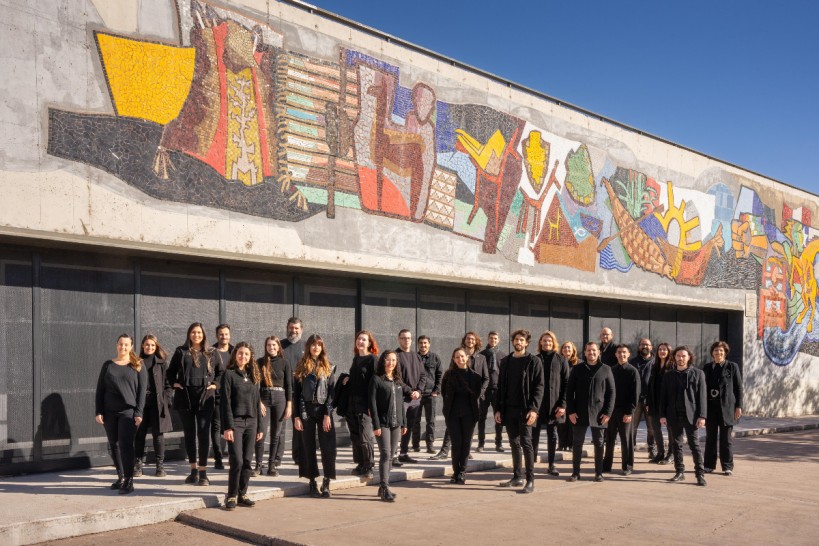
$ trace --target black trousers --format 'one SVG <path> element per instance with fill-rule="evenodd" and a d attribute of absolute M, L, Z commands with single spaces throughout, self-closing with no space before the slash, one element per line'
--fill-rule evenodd
<path fill-rule="evenodd" d="M 523 459 L 525 466 L 525 476 L 527 481 L 534 480 L 534 462 L 535 458 L 533 442 L 533 427 L 526 424 L 526 420 L 521 409 L 508 410 L 508 408 L 504 414 L 504 423 L 506 427 L 508 439 L 511 447 L 513 463 L 513 478 L 517 479 L 522 477 L 521 465 L 521 459 Z"/>
<path fill-rule="evenodd" d="M 734 465 L 733 461 L 732 438 L 733 425 L 721 425 L 721 420 L 716 417 L 709 416 L 706 422 L 706 440 L 704 458 L 704 467 L 712 469 L 716 468 L 718 449 L 719 447 L 719 458 L 721 465 L 722 471 L 733 470 Z"/>
<path fill-rule="evenodd" d="M 353 453 L 353 460 L 364 468 L 368 470 L 373 468 L 375 463 L 373 444 L 375 440 L 373 432 L 372 419 L 368 413 L 356 413 L 350 412 L 346 418 L 348 426 Z"/>
<path fill-rule="evenodd" d="M 156 395 L 152 393 L 146 396 L 146 402 L 143 416 L 143 420 L 137 429 L 134 443 L 135 445 L 135 458 L 142 459 L 145 455 L 145 447 L 147 434 L 149 429 L 151 430 L 154 450 L 157 461 L 163 461 L 165 453 L 164 433 L 160 432 L 159 417 L 159 412 L 156 400 Z"/>
<path fill-rule="evenodd" d="M 547 455 L 548 463 L 550 467 L 554 465 L 556 449 L 557 449 L 558 433 L 558 423 L 546 423 L 547 439 Z M 537 457 L 539 450 L 539 442 L 541 434 L 542 425 L 538 424 L 533 427 L 532 434 L 533 446 L 535 457 Z"/>
<path fill-rule="evenodd" d="M 665 426 L 668 437 L 668 445 L 666 446 L 663 430 L 659 415 L 652 413 L 651 418 L 654 430 L 654 437 L 657 449 L 658 455 L 663 457 L 667 454 L 672 454 L 674 441 L 669 424 Z"/>
<path fill-rule="evenodd" d="M 478 445 L 483 447 L 485 443 L 485 430 L 489 407 L 492 406 L 493 411 L 492 415 L 499 410 L 494 405 L 494 400 L 496 389 L 487 389 L 484 397 L 480 400 L 478 426 Z M 502 425 L 495 423 L 495 445 L 500 446 L 502 442 Z"/>
<path fill-rule="evenodd" d="M 700 476 L 704 474 L 704 466 L 703 453 L 699 441 L 699 432 L 695 425 L 688 423 L 683 416 L 676 421 L 670 422 L 671 432 L 674 438 L 674 457 L 675 471 L 684 473 L 685 469 L 683 454 L 684 436 L 687 436 L 688 445 L 692 453 L 694 462 L 696 475 Z"/>
<path fill-rule="evenodd" d="M 422 406 L 421 405 L 420 400 L 416 400 L 409 403 L 405 402 L 407 430 L 412 431 L 416 423 L 421 417 Z M 401 437 L 400 444 L 400 454 L 405 455 L 408 453 L 410 440 L 411 440 L 411 434 L 409 433 Z"/>
<path fill-rule="evenodd" d="M 229 464 L 228 497 L 234 497 L 238 494 L 246 495 L 253 468 L 252 460 L 256 444 L 257 422 L 255 418 L 249 417 L 235 417 L 233 430 L 234 442 L 227 442 L 228 446 Z"/>
<path fill-rule="evenodd" d="M 421 399 L 421 408 L 426 424 L 424 436 L 424 441 L 427 448 L 431 448 L 435 439 L 435 425 L 437 398 L 430 395 L 423 395 Z M 414 449 L 420 447 L 422 418 L 420 414 L 412 430 L 412 445 Z"/>
<path fill-rule="evenodd" d="M 107 413 L 103 415 L 104 425 L 112 459 L 118 475 L 127 478 L 133 478 L 135 458 L 134 443 L 137 427 L 134 421 L 134 413 L 132 409 L 117 413 Z"/>
<path fill-rule="evenodd" d="M 636 445 L 636 438 L 640 421 L 644 420 L 646 424 L 647 444 L 649 453 L 654 453 L 657 449 L 657 443 L 655 439 L 655 427 L 649 411 L 647 409 L 645 401 L 639 401 L 633 413 L 632 426 L 632 446 Z"/>
<path fill-rule="evenodd" d="M 401 434 L 401 426 L 391 427 L 381 426 L 381 435 L 377 439 L 380 454 L 379 463 L 379 469 L 380 485 L 386 486 L 389 485 L 389 479 L 392 466 L 392 461 L 396 454 Z"/>
<path fill-rule="evenodd" d="M 452 467 L 454 475 L 464 474 L 466 471 L 470 452 L 471 444 L 476 423 L 472 415 L 446 418 L 447 429 L 451 435 L 452 449 Z"/>
<path fill-rule="evenodd" d="M 605 439 L 605 450 L 603 468 L 604 472 L 610 472 L 613 466 L 614 452 L 614 448 L 617 436 L 619 435 L 621 448 L 621 466 L 622 470 L 629 470 L 633 469 L 634 461 L 634 447 L 632 429 L 634 424 L 633 417 L 631 422 L 627 423 L 622 422 L 625 414 L 624 410 L 615 408 L 607 425 Z"/>
<path fill-rule="evenodd" d="M 266 416 L 260 416 L 262 423 L 262 430 L 265 435 L 262 440 L 256 446 L 256 464 L 261 465 L 264 454 L 265 439 L 269 444 L 268 467 L 277 467 L 281 465 L 283 454 L 284 456 L 284 431 L 286 423 L 284 417 L 286 410 L 286 399 L 284 391 L 274 391 L 271 391 L 272 406 L 265 403 L 266 411 Z"/>
<path fill-rule="evenodd" d="M 572 436 L 572 424 L 567 418 L 564 423 L 559 423 L 557 427 L 558 429 L 558 449 L 571 448 L 573 443 Z"/>
<path fill-rule="evenodd" d="M 184 439 L 186 451 L 189 463 L 193 464 L 197 463 L 197 453 L 198 455 L 198 466 L 203 467 L 207 466 L 207 461 L 210 448 L 210 437 L 212 422 L 214 403 L 214 397 L 208 397 L 200 408 L 180 412 L 183 425 Z M 198 439 L 198 451 L 197 448 L 197 437 Z"/>
<path fill-rule="evenodd" d="M 322 469 L 325 478 L 336 479 L 336 443 L 335 426 L 330 418 L 331 426 L 329 431 L 325 432 L 323 428 L 324 415 L 322 413 L 323 406 L 314 406 L 308 402 L 307 406 L 308 416 L 302 419 L 303 431 L 299 434 L 301 441 L 298 463 L 299 467 L 299 476 L 313 480 L 319 476 L 318 464 L 316 452 L 318 447 L 321 451 Z M 316 440 L 318 434 L 318 446 Z"/>
<path fill-rule="evenodd" d="M 226 443 L 221 433 L 221 417 L 219 403 L 215 401 L 213 415 L 211 422 L 210 433 L 211 444 L 213 449 L 214 460 L 221 462 L 223 458 L 223 454 Z"/>
<path fill-rule="evenodd" d="M 578 425 L 576 424 L 572 426 L 573 438 L 572 460 L 573 470 L 573 474 L 579 474 L 583 447 L 587 430 L 590 428 L 589 425 Z M 594 450 L 594 466 L 596 475 L 603 473 L 604 438 L 606 429 L 602 427 L 591 427 L 592 439 Z"/>

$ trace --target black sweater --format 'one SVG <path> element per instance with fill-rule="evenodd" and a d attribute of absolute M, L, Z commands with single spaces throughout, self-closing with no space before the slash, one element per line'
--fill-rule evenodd
<path fill-rule="evenodd" d="M 369 403 L 372 419 L 373 431 L 385 427 L 393 428 L 397 426 L 406 427 L 406 414 L 403 402 L 402 385 L 400 381 L 390 381 L 384 376 L 373 375 L 368 386 Z"/>
<path fill-rule="evenodd" d="M 615 402 L 614 407 L 623 411 L 625 415 L 632 415 L 640 399 L 641 387 L 641 379 L 640 374 L 636 368 L 628 363 L 622 365 L 618 364 L 612 368 L 612 373 L 614 377 L 615 389 Z"/>
<path fill-rule="evenodd" d="M 238 417 L 247 417 L 257 419 L 257 432 L 262 432 L 262 421 L 259 417 L 259 411 L 260 401 L 258 384 L 254 384 L 244 372 L 235 368 L 226 371 L 222 379 L 222 391 L 221 418 L 222 432 L 235 428 L 234 419 Z"/>
<path fill-rule="evenodd" d="M 134 410 L 134 417 L 142 417 L 145 403 L 148 380 L 146 367 L 142 366 L 140 372 L 136 372 L 130 365 L 119 365 L 108 359 L 104 364 L 99 374 L 95 399 L 95 415 L 102 415 L 130 410 Z"/>
<path fill-rule="evenodd" d="M 369 391 L 370 381 L 375 372 L 376 364 L 376 357 L 371 354 L 363 356 L 355 356 L 351 365 L 349 372 L 349 380 L 347 385 L 348 393 L 349 407 L 353 413 L 367 413 L 369 410 Z"/>
<path fill-rule="evenodd" d="M 285 399 L 288 402 L 292 401 L 292 370 L 289 361 L 281 355 L 271 358 L 270 367 L 270 373 L 272 385 L 268 386 L 265 383 L 264 374 L 260 383 L 260 389 L 262 392 L 262 400 L 266 405 L 271 405 L 272 401 L 272 397 L 269 390 L 270 387 L 276 387 L 284 389 Z M 266 360 L 266 357 L 262 357 L 256 360 L 263 375 Z"/>

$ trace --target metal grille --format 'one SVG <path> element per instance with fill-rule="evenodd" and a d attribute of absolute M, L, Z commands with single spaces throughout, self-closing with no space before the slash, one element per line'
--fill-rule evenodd
<path fill-rule="evenodd" d="M 716 313 L 708 312 L 702 312 L 702 353 L 700 360 L 703 364 L 709 362 L 712 358 L 709 352 L 711 344 L 719 340 L 724 340 L 725 322 L 724 316 Z M 736 354 L 742 351 L 732 350 L 729 358 L 733 360 Z"/>
<path fill-rule="evenodd" d="M 618 345 L 621 341 L 623 333 L 621 329 L 620 318 L 620 304 L 616 303 L 599 301 L 589 301 L 589 307 L 588 328 L 588 335 L 589 339 L 584 341 L 594 341 L 599 342 L 599 336 L 602 328 L 607 327 L 611 329 L 613 334 L 613 342 Z M 580 351 L 580 345 L 577 350 Z"/>
<path fill-rule="evenodd" d="M 303 321 L 305 338 L 314 333 L 318 334 L 322 337 L 330 359 L 337 368 L 337 374 L 349 370 L 353 355 L 356 311 L 358 304 L 356 281 L 347 279 L 328 279 L 310 278 L 304 280 L 299 307 L 299 316 Z"/>
<path fill-rule="evenodd" d="M 425 287 L 419 290 L 418 327 L 419 332 L 428 335 L 431 339 L 432 351 L 438 353 L 445 367 L 449 365 L 451 355 L 453 350 L 459 346 L 465 330 L 465 292 L 462 290 Z"/>
<path fill-rule="evenodd" d="M 639 347 L 639 340 L 650 335 L 650 309 L 648 306 L 634 305 L 628 305 L 624 304 L 622 307 L 622 316 L 621 323 L 622 333 L 620 337 L 620 343 L 628 344 L 633 356 L 637 354 Z"/>
<path fill-rule="evenodd" d="M 536 351 L 539 334 L 550 326 L 550 303 L 548 299 L 542 296 L 532 295 L 513 295 L 512 300 L 510 328 L 508 332 L 499 332 L 501 339 L 501 346 L 505 352 L 512 352 L 510 336 L 512 332 L 521 329 L 529 330 L 533 338 L 529 348 L 532 353 Z M 561 337 L 557 338 L 562 341 Z"/>
<path fill-rule="evenodd" d="M 650 315 L 650 336 L 655 347 L 664 341 L 668 343 L 674 348 L 677 343 L 676 311 L 671 308 L 659 307 L 651 308 Z"/>
<path fill-rule="evenodd" d="M 677 316 L 677 344 L 688 346 L 691 350 L 695 359 L 695 363 L 696 367 L 702 368 L 705 362 L 702 360 L 704 353 L 702 339 L 702 313 L 694 310 L 683 309 L 678 311 Z"/>
<path fill-rule="evenodd" d="M 251 344 L 257 357 L 264 355 L 264 339 L 271 335 L 276 335 L 282 340 L 286 335 L 286 322 L 293 312 L 293 306 L 289 278 L 275 277 L 262 274 L 233 275 L 225 280 L 225 321 L 230 325 L 232 343 L 246 341 Z"/>
<path fill-rule="evenodd" d="M 367 281 L 362 285 L 362 328 L 371 331 L 378 343 L 381 350 L 394 349 L 398 346 L 397 336 L 399 331 L 406 328 L 412 330 L 415 338 L 424 332 L 415 332 L 416 318 L 415 286 L 396 283 L 390 283 Z"/>
<path fill-rule="evenodd" d="M 579 353 L 582 353 L 583 341 L 583 327 L 585 310 L 585 306 L 583 300 L 567 299 L 552 299 L 550 307 L 550 328 L 556 335 L 560 344 L 566 341 L 572 341 L 578 349 Z"/>
<path fill-rule="evenodd" d="M 468 295 L 468 310 L 466 318 L 466 330 L 476 332 L 481 339 L 485 348 L 489 331 L 497 331 L 500 337 L 500 347 L 504 352 L 508 352 L 508 334 L 510 315 L 509 295 L 482 291 L 470 291 Z"/>

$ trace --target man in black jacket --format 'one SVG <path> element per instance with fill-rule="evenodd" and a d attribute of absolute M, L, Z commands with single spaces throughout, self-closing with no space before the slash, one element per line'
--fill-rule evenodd
<path fill-rule="evenodd" d="M 600 344 L 598 345 L 600 354 L 599 360 L 603 363 L 611 367 L 615 366 L 617 362 L 615 353 L 616 349 L 616 344 L 613 340 L 613 333 L 611 329 L 607 327 L 602 328 L 599 336 Z"/>
<path fill-rule="evenodd" d="M 430 337 L 421 334 L 418 338 L 418 353 L 424 365 L 427 378 L 421 400 L 421 406 L 426 422 L 426 426 L 424 438 L 427 453 L 435 453 L 433 446 L 435 439 L 435 425 L 437 400 L 440 394 L 443 371 L 443 367 L 439 356 L 430 350 L 431 344 Z M 421 418 L 416 420 L 416 425 L 412 431 L 413 451 L 420 451 L 420 440 Z"/>
<path fill-rule="evenodd" d="M 658 454 L 654 433 L 653 420 L 649 414 L 648 404 L 649 384 L 654 363 L 653 347 L 651 340 L 647 338 L 642 338 L 639 343 L 638 354 L 629 360 L 629 363 L 636 369 L 640 376 L 641 382 L 640 398 L 634 412 L 632 422 L 632 442 L 636 446 L 636 437 L 641 419 L 645 421 L 646 425 L 647 443 L 649 454 L 649 460 L 656 463 Z"/>
<path fill-rule="evenodd" d="M 602 471 L 603 467 L 604 432 L 613 411 L 616 393 L 611 367 L 601 365 L 599 345 L 594 342 L 587 342 L 584 348 L 585 361 L 573 367 L 570 373 L 567 388 L 567 412 L 573 427 L 573 472 L 568 481 L 574 482 L 580 479 L 580 465 L 586 432 L 591 426 L 594 449 L 595 471 L 595 482 L 603 481 Z"/>
<path fill-rule="evenodd" d="M 213 418 L 211 424 L 211 443 L 214 455 L 214 469 L 224 469 L 223 458 L 223 454 L 225 446 L 225 442 L 221 432 L 221 388 L 216 390 Z M 216 327 L 215 334 L 218 342 L 213 345 L 215 349 L 214 355 L 219 357 L 213 361 L 220 367 L 222 377 L 227 369 L 227 368 L 234 346 L 230 344 L 231 338 L 230 326 L 227 324 L 221 324 Z M 257 475 L 260 471 L 259 462 L 253 472 L 253 475 Z"/>
<path fill-rule="evenodd" d="M 512 335 L 514 353 L 507 356 L 501 362 L 495 406 L 495 419 L 496 423 L 505 425 L 512 452 L 513 464 L 513 479 L 500 483 L 500 487 L 510 487 L 524 485 L 522 493 L 531 493 L 534 489 L 534 452 L 532 440 L 532 427 L 537 425 L 538 414 L 542 402 L 544 387 L 543 367 L 540 358 L 526 351 L 532 335 L 526 330 L 517 330 Z M 521 474 L 521 456 L 524 460 L 526 476 L 525 486 Z"/>
<path fill-rule="evenodd" d="M 407 429 L 412 431 L 416 420 L 420 419 L 421 413 L 421 396 L 425 388 L 427 381 L 424 365 L 418 353 L 411 350 L 413 338 L 410 330 L 402 329 L 398 334 L 399 348 L 395 350 L 398 355 L 404 395 L 404 403 L 406 414 Z M 406 434 L 401 437 L 400 444 L 400 456 L 393 462 L 393 466 L 400 466 L 404 463 L 416 463 L 417 461 L 408 455 L 409 445 L 411 438 L 411 434 Z"/>
<path fill-rule="evenodd" d="M 688 444 L 692 452 L 698 485 L 705 486 L 703 456 L 702 450 L 699 444 L 698 429 L 705 427 L 706 420 L 707 389 L 705 375 L 702 370 L 693 367 L 693 355 L 687 347 L 681 346 L 674 350 L 671 357 L 675 364 L 674 368 L 664 375 L 661 395 L 660 408 L 661 424 L 668 424 L 674 440 L 674 460 L 676 473 L 670 481 L 679 482 L 684 480 L 683 444 L 684 434 L 688 439 Z"/>
<path fill-rule="evenodd" d="M 494 402 L 496 395 L 500 363 L 508 354 L 504 351 L 500 350 L 499 345 L 500 341 L 499 334 L 495 331 L 490 331 L 487 337 L 487 346 L 480 352 L 486 359 L 489 378 L 489 382 L 485 394 L 480 403 L 480 410 L 478 424 L 478 445 L 476 451 L 480 452 L 484 449 L 485 441 L 485 433 L 486 421 L 490 405 L 492 405 L 493 413 L 499 409 L 494 406 Z M 503 429 L 502 425 L 495 423 L 495 448 L 496 452 L 504 452 L 502 445 L 502 433 Z"/>
<path fill-rule="evenodd" d="M 304 354 L 305 350 L 305 340 L 302 335 L 303 333 L 303 321 L 299 318 L 294 316 L 289 318 L 286 327 L 287 334 L 286 338 L 281 341 L 282 355 L 287 359 L 290 364 L 291 370 L 294 370 Z M 300 432 L 292 428 L 292 437 L 291 446 L 292 456 L 294 463 L 298 464 L 299 458 L 299 450 L 301 442 L 300 437 Z M 293 410 L 292 415 L 293 421 L 297 416 L 297 412 Z M 281 438 L 281 442 L 285 442 L 284 431 Z"/>
<path fill-rule="evenodd" d="M 641 392 L 641 381 L 638 371 L 629 362 L 630 351 L 627 345 L 622 344 L 617 346 L 615 353 L 618 363 L 612 370 L 615 386 L 615 400 L 614 409 L 606 429 L 605 450 L 603 472 L 611 472 L 613 464 L 615 442 L 619 433 L 621 448 L 621 462 L 623 475 L 627 476 L 632 473 L 634 461 L 634 446 L 632 432 L 633 418 Z"/>

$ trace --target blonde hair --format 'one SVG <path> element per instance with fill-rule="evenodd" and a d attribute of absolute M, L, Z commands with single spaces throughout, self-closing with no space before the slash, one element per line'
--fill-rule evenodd
<path fill-rule="evenodd" d="M 541 335 L 538 341 L 538 351 L 542 350 L 542 344 L 541 346 L 542 341 L 545 336 L 549 336 L 552 340 L 554 350 L 558 351 L 560 347 L 558 340 L 554 332 L 550 330 L 545 330 Z"/>
<path fill-rule="evenodd" d="M 568 362 L 572 367 L 578 363 L 578 356 L 577 349 L 574 343 L 570 341 L 566 341 L 560 348 L 560 353 L 563 353 L 562 349 L 568 345 L 571 349 L 571 356 L 567 358 Z"/>

